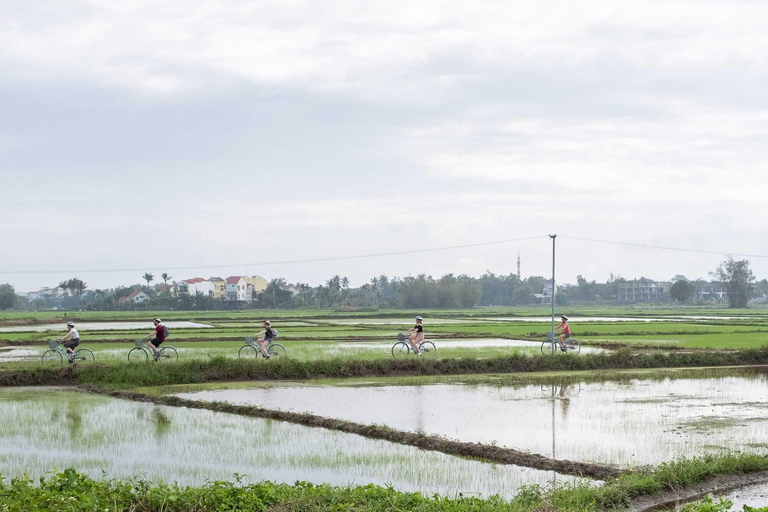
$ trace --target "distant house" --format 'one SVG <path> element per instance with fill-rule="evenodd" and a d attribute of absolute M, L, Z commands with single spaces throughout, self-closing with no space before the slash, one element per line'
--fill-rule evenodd
<path fill-rule="evenodd" d="M 283 290 L 288 292 L 292 295 L 295 295 L 297 292 L 297 290 L 294 285 L 290 284 L 286 285 L 285 284 L 282 288 Z"/>
<path fill-rule="evenodd" d="M 39 296 L 39 292 L 35 291 L 27 293 L 27 298 L 29 301 L 33 301 L 38 300 Z"/>
<path fill-rule="evenodd" d="M 249 277 L 244 275 L 244 279 L 246 280 L 247 284 L 251 286 L 253 291 L 257 293 L 263 292 L 267 288 L 268 284 L 267 280 L 260 276 L 253 276 Z"/>
<path fill-rule="evenodd" d="M 142 303 L 149 300 L 149 296 L 141 290 L 134 290 L 129 296 L 123 297 L 118 300 L 118 303 L 122 304 L 131 303 Z"/>
<path fill-rule="evenodd" d="M 195 295 L 198 291 L 202 291 L 203 293 L 207 293 L 209 286 L 202 284 L 204 283 L 208 283 L 208 281 L 202 278 L 193 278 L 181 281 L 176 284 L 177 293 L 180 295 Z"/>
<path fill-rule="evenodd" d="M 534 294 L 534 297 L 537 304 L 552 304 L 553 292 L 553 286 L 551 281 L 547 283 L 546 282 L 541 294 Z"/>
<path fill-rule="evenodd" d="M 708 283 L 700 286 L 697 292 L 697 300 L 705 302 L 726 302 L 728 299 L 726 286 L 718 283 Z"/>
<path fill-rule="evenodd" d="M 618 283 L 618 300 L 622 302 L 656 302 L 668 300 L 671 286 L 671 282 L 659 282 L 643 279 L 638 280 L 628 281 Z"/>
<path fill-rule="evenodd" d="M 251 296 L 248 295 L 248 290 L 249 286 L 243 276 L 231 276 L 226 279 L 225 299 L 229 302 L 251 302 Z"/>
<path fill-rule="evenodd" d="M 220 299 L 224 299 L 226 296 L 226 281 L 219 277 L 212 277 L 208 280 L 213 284 L 213 294 L 214 298 Z"/>

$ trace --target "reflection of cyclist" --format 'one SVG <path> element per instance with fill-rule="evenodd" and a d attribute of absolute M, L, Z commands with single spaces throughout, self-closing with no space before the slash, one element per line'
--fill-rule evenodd
<path fill-rule="evenodd" d="M 153 321 L 155 328 L 153 332 L 148 335 L 144 338 L 145 341 L 149 341 L 149 345 L 153 351 L 153 356 L 156 362 L 158 359 L 158 347 L 164 342 L 166 338 L 166 334 L 165 327 L 159 318 L 155 318 Z M 153 337 L 154 337 L 150 342 L 149 339 Z"/>
<path fill-rule="evenodd" d="M 556 329 L 560 331 L 559 344 L 562 352 L 566 351 L 565 343 L 565 339 L 570 338 L 571 334 L 570 327 L 568 321 L 568 317 L 565 315 L 561 315 L 561 324 Z"/>
<path fill-rule="evenodd" d="M 271 326 L 271 322 L 268 320 L 264 320 L 262 326 L 263 330 L 253 335 L 255 339 L 256 337 L 256 341 L 265 358 L 271 358 L 266 348 L 267 345 L 271 344 L 274 338 L 274 332 Z"/>
<path fill-rule="evenodd" d="M 415 353 L 420 356 L 421 352 L 418 347 L 418 344 L 424 341 L 423 320 L 421 316 L 417 316 L 415 320 L 416 320 L 416 325 L 412 328 L 407 331 L 409 341 L 413 348 Z"/>
<path fill-rule="evenodd" d="M 75 327 L 75 324 L 71 321 L 67 323 L 68 333 L 58 341 L 63 343 L 63 345 L 66 349 L 68 357 L 68 363 L 72 363 L 74 354 L 74 348 L 78 346 L 80 342 L 80 337 L 78 332 Z"/>

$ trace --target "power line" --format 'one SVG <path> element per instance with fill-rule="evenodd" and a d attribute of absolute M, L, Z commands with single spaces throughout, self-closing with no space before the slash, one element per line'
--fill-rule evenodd
<path fill-rule="evenodd" d="M 726 256 L 733 256 L 759 258 L 768 258 L 768 255 L 750 254 L 730 252 L 711 251 L 673 247 L 652 245 L 636 243 L 615 241 L 578 237 L 563 235 L 559 235 L 561 238 L 598 243 L 651 249 L 684 252 L 707 254 Z"/>
<path fill-rule="evenodd" d="M 163 266 L 135 268 L 91 269 L 67 270 L 34 270 L 6 271 L 0 270 L 0 274 L 12 274 L 16 275 L 27 274 L 78 274 L 99 273 L 144 272 L 150 270 L 161 270 L 168 271 L 225 268 L 253 266 L 263 266 L 296 264 L 361 259 L 443 251 L 511 243 L 543 238 L 547 238 L 547 234 L 530 237 L 450 246 L 422 249 L 389 252 L 359 255 L 301 259 L 295 260 L 273 261 L 254 263 L 249 263 L 217 265 L 177 266 L 161 267 Z"/>

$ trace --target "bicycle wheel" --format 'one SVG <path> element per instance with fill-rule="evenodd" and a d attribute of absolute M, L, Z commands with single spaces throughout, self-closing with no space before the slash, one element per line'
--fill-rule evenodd
<path fill-rule="evenodd" d="M 267 351 L 270 357 L 282 358 L 286 356 L 286 351 L 284 347 L 279 344 L 272 344 L 268 346 Z"/>
<path fill-rule="evenodd" d="M 48 350 L 42 354 L 42 362 L 44 366 L 48 367 L 52 367 L 61 366 L 63 363 L 63 358 L 61 354 L 57 351 L 53 350 Z"/>
<path fill-rule="evenodd" d="M 419 349 L 422 353 L 424 357 L 436 357 L 436 346 L 431 341 L 425 341 L 419 344 Z"/>
<path fill-rule="evenodd" d="M 146 362 L 148 359 L 148 355 L 146 351 L 141 347 L 135 347 L 129 351 L 128 356 L 128 361 L 136 363 Z"/>
<path fill-rule="evenodd" d="M 239 349 L 238 354 L 238 358 L 245 359 L 255 359 L 258 355 L 258 350 L 250 345 L 244 345 Z"/>
<path fill-rule="evenodd" d="M 171 347 L 170 345 L 159 350 L 158 357 L 157 361 L 170 362 L 176 362 L 178 359 L 178 353 L 175 348 Z"/>
<path fill-rule="evenodd" d="M 574 338 L 570 338 L 570 339 L 566 341 L 566 345 L 567 351 L 575 354 L 579 354 L 581 347 L 580 342 Z"/>
<path fill-rule="evenodd" d="M 556 351 L 555 343 L 550 341 L 543 341 L 541 347 L 541 353 L 544 355 L 553 355 L 557 352 Z"/>
<path fill-rule="evenodd" d="M 397 358 L 401 357 L 405 357 L 409 355 L 410 351 L 409 345 L 405 342 L 399 342 L 394 344 L 391 350 L 393 357 Z"/>
<path fill-rule="evenodd" d="M 95 360 L 95 355 L 90 349 L 84 348 L 75 351 L 74 362 L 84 364 L 92 364 Z"/>

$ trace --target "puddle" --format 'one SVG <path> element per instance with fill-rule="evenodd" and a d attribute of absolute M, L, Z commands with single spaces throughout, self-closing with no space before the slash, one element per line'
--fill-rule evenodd
<path fill-rule="evenodd" d="M 694 379 L 667 378 L 659 380 L 629 379 L 618 382 L 594 382 L 569 385 L 534 384 L 513 386 L 499 381 L 482 383 L 476 375 L 466 384 L 455 379 L 449 383 L 364 386 L 287 385 L 264 388 L 222 389 L 178 394 L 184 398 L 245 404 L 314 414 L 369 424 L 384 424 L 397 429 L 412 431 L 420 430 L 458 440 L 497 444 L 561 459 L 635 467 L 724 449 L 768 452 L 768 447 L 760 448 L 768 437 L 768 370 L 763 368 L 747 372 L 718 373 L 719 377 Z"/>
<path fill-rule="evenodd" d="M 76 323 L 77 331 L 112 330 L 135 330 L 145 329 L 149 332 L 155 327 L 149 320 L 148 322 L 90 322 Z M 44 332 L 50 330 L 55 330 L 62 331 L 62 334 L 66 333 L 65 322 L 55 324 L 33 325 L 5 327 L 0 327 L 0 332 Z M 203 328 L 211 328 L 214 326 L 188 321 L 171 321 L 163 323 L 170 329 Z"/>
<path fill-rule="evenodd" d="M 533 469 L 484 463 L 343 433 L 273 421 L 202 410 L 158 406 L 66 391 L 41 390 L 37 388 L 13 389 L 0 389 L 0 473 L 6 478 L 27 474 L 34 479 L 56 468 L 73 467 L 96 478 L 122 478 L 138 476 L 156 483 L 161 480 L 189 485 L 198 485 L 210 480 L 233 480 L 235 473 L 243 475 L 245 483 L 266 480 L 290 483 L 301 480 L 339 485 L 391 484 L 399 490 L 454 496 L 458 494 L 486 496 L 497 494 L 511 498 L 521 485 L 573 482 L 578 479 Z"/>
<path fill-rule="evenodd" d="M 734 511 L 741 510 L 745 505 L 753 507 L 765 507 L 768 503 L 768 484 L 760 484 L 762 485 L 751 486 L 736 490 L 722 496 L 734 503 L 732 509 Z"/>

